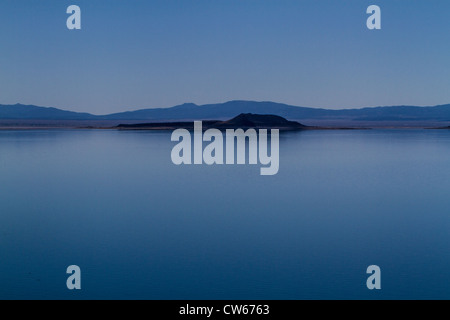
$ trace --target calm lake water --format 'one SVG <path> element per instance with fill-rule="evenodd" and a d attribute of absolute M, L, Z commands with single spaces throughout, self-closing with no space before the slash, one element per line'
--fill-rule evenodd
<path fill-rule="evenodd" d="M 0 299 L 345 299 L 450 299 L 450 130 L 384 130 L 299 132 L 282 134 L 280 138 L 280 170 L 276 176 L 260 176 L 260 165 L 178 166 L 171 163 L 170 153 L 175 143 L 170 141 L 170 132 L 152 132 L 81 130 L 44 130 L 40 131 L 0 131 Z M 80 266 L 82 273 L 82 291 L 69 291 L 66 287 L 66 268 L 73 264 Z M 367 266 L 380 265 L 382 289 L 371 291 L 366 288 Z"/>

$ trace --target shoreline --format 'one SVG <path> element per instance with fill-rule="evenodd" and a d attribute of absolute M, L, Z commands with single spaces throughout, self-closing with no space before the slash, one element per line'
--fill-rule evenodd
<path fill-rule="evenodd" d="M 72 126 L 0 126 L 0 131 L 30 131 L 53 130 L 103 130 L 126 131 L 171 131 L 179 129 L 193 130 L 193 127 L 184 126 L 176 127 L 168 127 L 164 126 L 158 127 L 116 127 L 94 127 L 90 126 L 86 127 Z M 293 131 L 331 131 L 354 130 L 450 130 L 450 127 L 440 127 L 418 126 L 385 126 L 363 127 L 314 127 L 310 127 L 301 129 L 277 127 L 244 127 L 216 128 L 219 130 L 223 131 L 227 129 L 244 129 L 242 130 L 253 129 L 257 130 L 260 129 L 278 129 L 282 132 Z M 204 128 L 204 132 L 210 128 Z"/>

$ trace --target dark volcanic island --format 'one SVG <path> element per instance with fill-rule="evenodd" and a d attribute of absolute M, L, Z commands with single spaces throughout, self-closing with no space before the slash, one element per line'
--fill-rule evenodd
<path fill-rule="evenodd" d="M 317 127 L 306 126 L 296 121 L 290 121 L 282 117 L 274 115 L 264 115 L 247 113 L 243 113 L 227 121 L 211 120 L 202 121 L 203 131 L 211 128 L 222 129 L 247 129 L 251 128 L 258 129 L 277 129 L 285 131 L 292 130 L 297 130 L 320 129 Z M 115 127 L 116 129 L 135 130 L 172 130 L 182 128 L 190 130 L 194 130 L 194 121 L 189 122 L 170 122 L 129 124 L 121 124 Z"/>

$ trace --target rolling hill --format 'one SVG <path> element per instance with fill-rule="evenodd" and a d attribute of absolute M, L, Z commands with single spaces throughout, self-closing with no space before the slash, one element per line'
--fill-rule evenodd
<path fill-rule="evenodd" d="M 375 107 L 356 109 L 345 109 L 337 110 L 301 107 L 271 102 L 239 101 L 231 101 L 218 104 L 198 105 L 190 103 L 167 108 L 140 109 L 140 110 L 104 115 L 95 115 L 87 113 L 80 113 L 52 108 L 18 104 L 14 105 L 0 105 L 0 120 L 10 120 L 14 119 L 29 120 L 85 120 L 108 121 L 152 121 L 159 122 L 163 121 L 200 120 L 227 120 L 244 113 L 277 115 L 290 120 L 309 120 L 359 122 L 425 122 L 429 121 L 438 122 L 450 122 L 450 104 L 430 107 L 405 106 Z"/>

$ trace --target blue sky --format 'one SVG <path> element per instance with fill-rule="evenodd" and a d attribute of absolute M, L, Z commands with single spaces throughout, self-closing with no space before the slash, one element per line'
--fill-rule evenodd
<path fill-rule="evenodd" d="M 0 104 L 20 103 L 41 105 L 100 114 L 150 107 L 168 107 L 186 102 L 201 104 L 240 99 L 263 101 L 267 100 L 311 107 L 340 108 L 403 104 L 428 105 L 450 103 L 450 0 L 339 0 L 153 0 L 149 1 L 127 0 L 1 0 L 0 5 Z M 82 31 L 69 31 L 66 27 L 66 8 L 72 4 L 80 5 L 82 12 Z M 372 4 L 380 5 L 382 12 L 382 30 L 371 31 L 366 28 L 366 8 Z"/>

